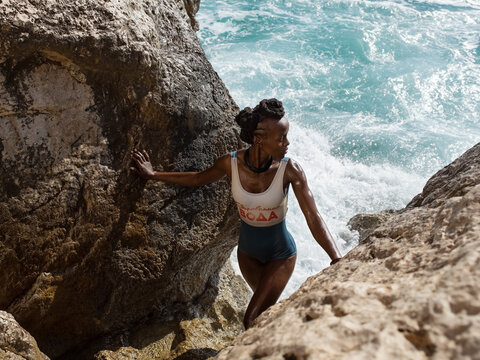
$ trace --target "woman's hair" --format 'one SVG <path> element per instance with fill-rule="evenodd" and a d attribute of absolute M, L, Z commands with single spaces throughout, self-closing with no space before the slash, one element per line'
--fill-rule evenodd
<path fill-rule="evenodd" d="M 249 107 L 243 108 L 235 118 L 236 123 L 240 126 L 241 130 L 240 134 L 240 138 L 251 145 L 253 143 L 254 133 L 257 128 L 258 123 L 267 118 L 278 120 L 280 120 L 285 114 L 282 102 L 274 98 L 270 99 L 263 99 L 253 110 Z"/>

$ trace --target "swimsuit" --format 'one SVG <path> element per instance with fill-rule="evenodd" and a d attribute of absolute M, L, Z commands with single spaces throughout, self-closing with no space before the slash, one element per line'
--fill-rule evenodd
<path fill-rule="evenodd" d="M 293 238 L 286 228 L 285 219 L 288 208 L 287 206 L 288 190 L 286 195 L 283 189 L 283 177 L 289 158 L 286 157 L 282 159 L 271 184 L 266 191 L 259 193 L 251 193 L 246 191 L 241 185 L 237 166 L 237 151 L 231 153 L 232 183 L 232 194 L 237 206 L 241 219 L 241 223 L 238 250 L 258 260 L 263 263 L 278 259 L 284 259 L 296 254 L 296 246 Z"/>

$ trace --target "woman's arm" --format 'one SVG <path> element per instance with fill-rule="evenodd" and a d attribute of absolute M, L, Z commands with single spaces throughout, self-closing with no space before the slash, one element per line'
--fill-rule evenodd
<path fill-rule="evenodd" d="M 339 261 L 342 257 L 338 249 L 332 236 L 329 231 L 316 206 L 313 195 L 308 186 L 306 177 L 302 168 L 296 161 L 290 159 L 290 166 L 287 166 L 287 175 L 292 185 L 296 197 L 299 203 L 301 209 L 305 217 L 310 230 L 315 239 L 319 244 L 327 253 L 332 260 L 331 265 Z"/>
<path fill-rule="evenodd" d="M 155 171 L 151 165 L 148 153 L 144 150 L 141 152 L 136 149 L 131 152 L 131 157 L 135 164 L 135 167 L 131 167 L 130 169 L 139 175 L 142 179 L 161 181 L 168 183 L 181 185 L 182 186 L 199 186 L 216 181 L 223 177 L 227 172 L 226 168 L 229 158 L 228 154 L 222 156 L 215 161 L 214 165 L 203 171 L 199 172 L 163 172 Z"/>

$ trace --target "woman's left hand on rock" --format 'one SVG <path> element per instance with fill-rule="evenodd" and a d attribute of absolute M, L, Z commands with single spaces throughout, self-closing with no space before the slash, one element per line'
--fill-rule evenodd
<path fill-rule="evenodd" d="M 141 151 L 137 150 L 138 149 L 133 149 L 131 153 L 131 157 L 134 162 L 136 166 L 129 168 L 133 171 L 138 174 L 141 178 L 146 179 L 150 179 L 155 173 L 155 172 L 150 162 L 150 159 L 148 154 L 145 150 Z"/>

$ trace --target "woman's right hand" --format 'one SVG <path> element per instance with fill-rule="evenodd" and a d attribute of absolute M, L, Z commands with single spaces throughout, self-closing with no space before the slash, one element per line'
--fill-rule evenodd
<path fill-rule="evenodd" d="M 150 159 L 148 154 L 144 149 L 141 153 L 138 149 L 132 149 L 131 156 L 133 162 L 134 160 L 135 167 L 131 167 L 130 169 L 144 179 L 150 179 L 156 174 L 150 162 Z"/>

